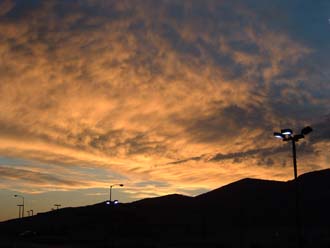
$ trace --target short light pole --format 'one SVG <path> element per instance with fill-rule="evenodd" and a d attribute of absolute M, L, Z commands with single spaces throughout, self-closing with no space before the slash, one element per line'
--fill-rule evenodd
<path fill-rule="evenodd" d="M 110 205 L 112 202 L 112 187 L 117 186 L 123 187 L 125 185 L 123 184 L 112 184 L 114 185 L 110 185 L 109 201 Z"/>
<path fill-rule="evenodd" d="M 282 141 L 292 142 L 293 163 L 294 171 L 295 194 L 296 216 L 296 225 L 297 243 L 298 247 L 302 247 L 301 232 L 300 214 L 299 197 L 299 192 L 298 183 L 297 176 L 298 178 L 297 168 L 296 147 L 296 142 L 297 142 L 301 139 L 302 139 L 314 129 L 308 126 L 302 129 L 300 134 L 296 134 L 294 135 L 292 130 L 290 129 L 282 129 L 281 132 L 274 132 L 274 136 L 277 138 L 284 140 Z"/>
<path fill-rule="evenodd" d="M 24 205 L 21 204 L 16 205 L 19 207 L 19 218 L 21 218 L 22 206 Z"/>
<path fill-rule="evenodd" d="M 55 207 L 56 205 L 56 210 L 60 209 L 58 208 L 61 207 L 61 204 L 54 204 Z"/>
<path fill-rule="evenodd" d="M 14 197 L 18 197 L 22 198 L 22 204 L 20 204 L 21 206 L 19 208 L 20 212 L 22 212 L 22 214 L 18 215 L 21 217 L 19 218 L 24 218 L 24 197 L 21 195 L 16 195 L 18 194 L 14 195 Z M 22 206 L 22 211 L 21 209 Z"/>
<path fill-rule="evenodd" d="M 28 215 L 29 216 L 33 216 L 33 210 L 32 209 L 27 211 Z"/>

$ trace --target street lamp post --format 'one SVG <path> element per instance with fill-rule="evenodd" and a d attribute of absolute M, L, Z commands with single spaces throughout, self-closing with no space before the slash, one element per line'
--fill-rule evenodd
<path fill-rule="evenodd" d="M 123 187 L 125 185 L 121 184 L 112 184 L 114 185 L 110 185 L 109 201 L 110 205 L 112 202 L 112 187 L 117 186 Z"/>
<path fill-rule="evenodd" d="M 20 217 L 24 218 L 24 197 L 21 195 L 14 195 L 14 197 L 18 197 L 22 198 L 22 204 L 19 205 L 21 205 L 20 209 L 20 211 L 22 206 L 22 212 L 21 210 L 22 214 L 20 214 Z"/>
<path fill-rule="evenodd" d="M 27 211 L 28 215 L 29 216 L 33 216 L 33 210 L 32 209 Z"/>
<path fill-rule="evenodd" d="M 295 192 L 295 196 L 296 218 L 296 227 L 297 239 L 298 247 L 302 247 L 301 232 L 300 214 L 299 197 L 299 192 L 298 183 L 297 176 L 298 178 L 297 168 L 296 147 L 296 142 L 303 138 L 312 131 L 311 127 L 308 126 L 302 129 L 300 134 L 296 134 L 294 135 L 291 129 L 282 129 L 281 132 L 274 132 L 274 136 L 277 138 L 281 139 L 288 142 L 290 141 L 292 142 L 293 164 L 294 174 Z"/>
<path fill-rule="evenodd" d="M 312 128 L 308 126 L 304 128 L 303 128 L 300 134 L 296 134 L 294 135 L 291 129 L 282 129 L 281 132 L 274 132 L 274 136 L 277 138 L 281 139 L 284 141 L 291 141 L 292 143 L 293 160 L 294 172 L 294 178 L 296 181 L 297 177 L 297 169 L 296 150 L 296 142 L 305 137 L 308 133 L 312 132 Z"/>
<path fill-rule="evenodd" d="M 56 205 L 56 210 L 60 209 L 58 208 L 61 207 L 61 204 L 54 204 L 55 207 Z"/>
<path fill-rule="evenodd" d="M 22 206 L 24 205 L 21 204 L 16 205 L 19 207 L 19 218 L 21 218 Z"/>

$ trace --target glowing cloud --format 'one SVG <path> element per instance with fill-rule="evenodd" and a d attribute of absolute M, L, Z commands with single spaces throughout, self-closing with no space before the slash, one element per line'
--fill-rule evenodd
<path fill-rule="evenodd" d="M 273 130 L 287 127 L 299 129 L 307 124 L 319 127 L 298 149 L 309 149 L 310 153 L 298 152 L 305 162 L 298 165 L 300 172 L 328 166 L 329 158 L 321 147 L 329 147 L 329 140 L 317 133 L 327 133 L 329 121 L 325 117 L 329 112 L 330 88 L 326 76 L 329 71 L 327 64 L 314 64 L 321 53 L 316 46 L 290 33 L 285 25 L 276 27 L 263 11 L 268 8 L 254 8 L 253 1 L 132 1 L 17 1 L 3 1 L 0 6 L 0 96 L 0 156 L 30 161 L 18 168 L 0 161 L 0 187 L 9 189 L 37 191 L 49 191 L 56 184 L 56 189 L 67 190 L 79 188 L 106 187 L 109 182 L 124 179 L 129 182 L 125 193 L 140 192 L 135 197 L 176 192 L 192 194 L 216 187 L 243 177 L 257 177 L 282 180 L 292 178 L 290 152 L 285 145 L 272 139 Z M 278 17 L 280 23 L 290 17 L 290 9 Z M 86 180 L 91 174 L 95 178 Z"/>

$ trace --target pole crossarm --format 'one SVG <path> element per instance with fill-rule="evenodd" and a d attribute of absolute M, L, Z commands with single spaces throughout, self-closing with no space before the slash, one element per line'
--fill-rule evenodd
<path fill-rule="evenodd" d="M 22 198 L 22 204 L 19 205 L 21 205 L 20 210 L 21 208 L 20 214 L 20 218 L 24 218 L 24 207 L 25 205 L 24 200 L 24 196 L 16 194 L 16 195 L 13 196 L 16 197 Z"/>
<path fill-rule="evenodd" d="M 110 185 L 109 197 L 109 201 L 110 205 L 112 201 L 112 187 L 117 186 L 123 187 L 125 185 L 123 184 L 112 184 L 113 185 Z"/>

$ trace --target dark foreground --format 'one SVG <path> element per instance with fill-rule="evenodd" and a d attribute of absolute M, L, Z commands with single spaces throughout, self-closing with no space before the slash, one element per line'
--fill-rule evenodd
<path fill-rule="evenodd" d="M 251 179 L 245 179 L 196 197 L 188 197 L 180 195 L 171 195 L 143 200 L 127 204 L 121 204 L 114 206 L 109 206 L 104 203 L 83 207 L 62 209 L 22 219 L 18 219 L 0 223 L 0 247 L 159 247 L 269 247 L 298 247 L 298 239 L 302 248 L 330 248 L 330 170 L 322 170 L 300 176 L 298 180 L 299 192 L 299 232 L 297 232 L 296 191 L 294 182 L 280 182 Z"/>

